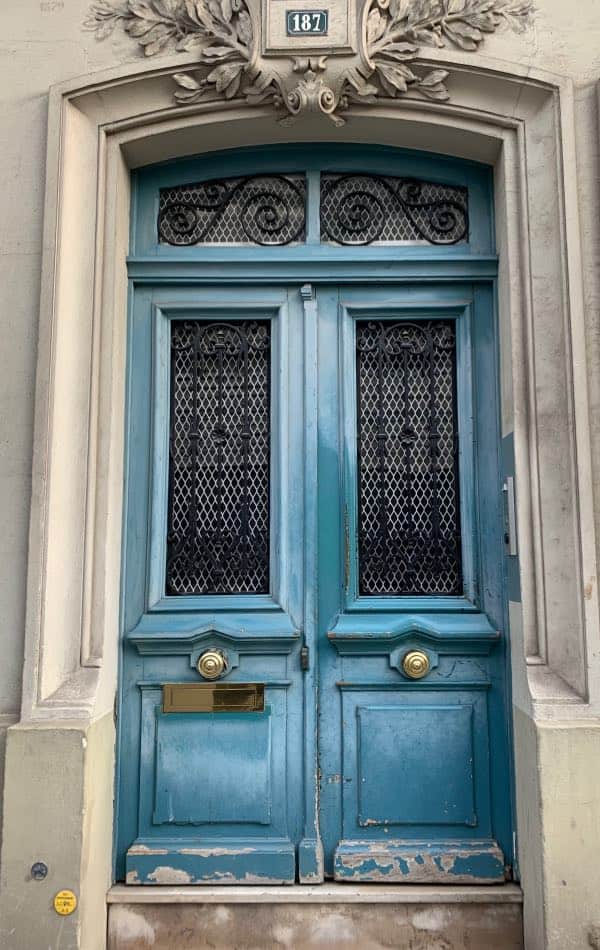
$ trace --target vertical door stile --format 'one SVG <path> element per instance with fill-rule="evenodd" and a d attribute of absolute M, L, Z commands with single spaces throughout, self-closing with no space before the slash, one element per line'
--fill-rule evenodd
<path fill-rule="evenodd" d="M 305 799 L 304 834 L 298 848 L 298 869 L 300 883 L 320 883 L 324 880 L 323 861 L 323 849 L 319 829 L 318 802 L 317 712 L 318 692 L 318 676 L 316 667 L 318 624 L 318 579 L 317 572 L 318 506 L 315 485 L 318 457 L 318 378 L 317 301 L 312 284 L 305 284 L 299 289 L 303 304 L 304 336 L 304 482 L 304 646 L 307 650 L 308 661 L 304 676 L 304 741 Z"/>

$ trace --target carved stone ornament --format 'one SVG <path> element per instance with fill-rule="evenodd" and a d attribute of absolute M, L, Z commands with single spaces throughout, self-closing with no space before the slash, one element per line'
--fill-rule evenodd
<path fill-rule="evenodd" d="M 198 68 L 174 74 L 176 104 L 187 105 L 206 100 L 244 98 L 249 105 L 269 102 L 282 114 L 281 121 L 289 123 L 302 114 L 315 113 L 327 115 L 337 126 L 345 123 L 340 113 L 352 102 L 373 103 L 380 96 L 396 98 L 412 90 L 431 100 L 448 100 L 447 70 L 414 68 L 422 47 L 455 47 L 475 53 L 485 37 L 504 25 L 521 32 L 530 20 L 531 0 L 348 0 L 357 3 L 356 17 L 349 18 L 358 32 L 350 47 L 328 47 L 326 54 L 304 55 L 306 39 L 288 41 L 285 52 L 270 52 L 261 38 L 267 5 L 280 0 L 95 0 L 84 25 L 103 40 L 119 25 L 142 47 L 146 57 L 171 49 L 183 52 L 197 51 Z"/>

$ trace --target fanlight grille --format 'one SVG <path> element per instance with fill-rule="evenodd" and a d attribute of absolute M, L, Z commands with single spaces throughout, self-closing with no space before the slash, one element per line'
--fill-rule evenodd
<path fill-rule="evenodd" d="M 466 188 L 388 176 L 384 177 L 370 174 L 326 174 L 321 176 L 321 240 L 343 245 L 366 245 L 374 243 L 427 243 L 441 245 L 455 244 L 468 238 L 468 193 Z"/>
<path fill-rule="evenodd" d="M 373 243 L 450 245 L 469 240 L 468 190 L 463 187 L 412 179 L 363 173 L 349 174 L 322 173 L 319 192 L 321 241 L 342 245 L 368 245 Z M 213 245 L 248 245 L 279 246 L 306 241 L 307 193 L 306 177 L 300 174 L 265 174 L 208 181 L 162 189 L 160 193 L 158 229 L 159 242 L 176 246 Z"/>
<path fill-rule="evenodd" d="M 158 223 L 160 242 L 178 246 L 187 246 L 203 244 L 242 244 L 274 246 L 304 241 L 305 235 L 306 180 L 303 175 L 257 175 L 248 177 L 216 180 L 161 190 Z"/>

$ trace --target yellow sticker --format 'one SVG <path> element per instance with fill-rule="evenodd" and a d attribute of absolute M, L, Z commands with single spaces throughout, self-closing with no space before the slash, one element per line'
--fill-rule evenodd
<path fill-rule="evenodd" d="M 77 897 L 73 891 L 66 889 L 58 892 L 54 898 L 54 908 L 57 914 L 64 916 L 68 916 L 74 912 L 77 906 Z"/>

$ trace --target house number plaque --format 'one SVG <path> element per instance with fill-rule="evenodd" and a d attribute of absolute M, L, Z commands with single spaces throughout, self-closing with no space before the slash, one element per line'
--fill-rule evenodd
<path fill-rule="evenodd" d="M 267 56 L 279 56 L 286 53 L 294 55 L 313 54 L 334 54 L 353 52 L 356 47 L 354 6 L 350 4 L 350 0 L 322 0 L 322 6 L 316 7 L 314 0 L 294 0 L 293 7 L 287 0 L 262 0 L 263 18 L 263 54 Z"/>
<path fill-rule="evenodd" d="M 328 31 L 328 11 L 324 9 L 308 11 L 290 10 L 286 10 L 286 24 L 288 36 L 302 36 L 311 35 L 318 36 L 327 35 Z"/>

